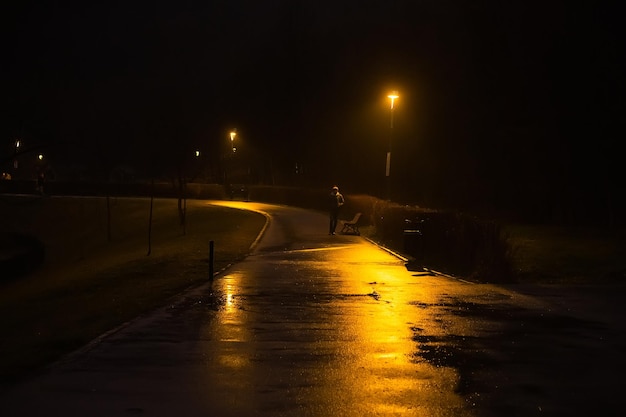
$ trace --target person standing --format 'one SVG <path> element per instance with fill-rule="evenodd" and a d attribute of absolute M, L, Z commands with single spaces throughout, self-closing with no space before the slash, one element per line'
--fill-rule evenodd
<path fill-rule="evenodd" d="M 329 212 L 330 218 L 329 231 L 329 235 L 335 235 L 335 231 L 337 226 L 340 209 L 343 205 L 345 201 L 343 195 L 339 192 L 339 188 L 337 186 L 333 186 L 329 198 Z"/>

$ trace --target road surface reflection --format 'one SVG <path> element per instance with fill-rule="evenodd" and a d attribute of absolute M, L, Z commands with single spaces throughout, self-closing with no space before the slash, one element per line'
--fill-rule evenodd
<path fill-rule="evenodd" d="M 220 411 L 244 415 L 360 415 L 409 415 L 416 416 L 471 415 L 465 402 L 455 391 L 459 377 L 453 368 L 439 368 L 417 357 L 418 344 L 414 338 L 416 330 L 441 325 L 428 309 L 420 308 L 420 303 L 434 302 L 437 297 L 407 272 L 402 261 L 358 236 L 320 236 L 325 219 L 322 215 L 319 227 L 299 232 L 301 241 L 284 243 L 285 250 L 258 251 L 215 281 L 214 290 L 224 301 L 216 316 L 201 330 L 206 367 L 199 383 L 207 386 L 207 401 Z M 281 226 L 283 237 L 285 226 L 277 221 L 269 228 Z"/>

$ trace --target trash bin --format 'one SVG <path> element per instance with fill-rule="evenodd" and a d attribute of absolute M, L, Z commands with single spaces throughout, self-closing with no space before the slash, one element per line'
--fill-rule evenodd
<path fill-rule="evenodd" d="M 405 229 L 403 232 L 403 243 L 406 254 L 418 259 L 421 257 L 423 250 L 423 236 L 421 230 L 417 229 Z"/>

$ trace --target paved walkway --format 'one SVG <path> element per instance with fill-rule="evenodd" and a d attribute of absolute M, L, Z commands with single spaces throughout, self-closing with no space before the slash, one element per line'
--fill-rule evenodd
<path fill-rule="evenodd" d="M 621 353 L 603 347 L 595 338 L 606 336 L 614 349 L 621 339 L 590 321 L 553 311 L 558 305 L 530 295 L 490 285 L 475 285 L 452 279 L 407 271 L 403 261 L 358 236 L 328 236 L 326 215 L 289 207 L 230 202 L 222 204 L 263 211 L 271 219 L 262 239 L 256 245 L 252 255 L 206 285 L 182 295 L 175 302 L 133 322 L 58 363 L 45 374 L 0 397 L 0 415 L 5 416 L 361 416 L 406 416 L 577 415 L 591 411 L 587 406 L 602 400 L 607 411 L 618 399 L 611 368 L 589 370 L 576 363 L 577 378 L 557 374 L 581 352 L 602 353 L 607 361 L 619 360 Z M 592 390 L 585 387 L 587 383 L 597 384 Z"/>

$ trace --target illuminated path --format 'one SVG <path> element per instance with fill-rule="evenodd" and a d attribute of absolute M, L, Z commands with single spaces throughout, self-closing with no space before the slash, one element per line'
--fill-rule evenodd
<path fill-rule="evenodd" d="M 182 296 L 179 301 L 136 321 L 61 362 L 47 374 L 17 388 L 0 400 L 0 416 L 69 416 L 436 416 L 551 415 L 557 409 L 566 416 L 609 393 L 613 386 L 604 375 L 596 392 L 584 387 L 589 381 L 583 368 L 575 366 L 577 379 L 567 365 L 577 348 L 595 355 L 599 345 L 590 340 L 604 332 L 589 321 L 555 312 L 557 307 L 533 297 L 490 285 L 480 285 L 407 271 L 402 260 L 358 236 L 327 236 L 327 216 L 295 208 L 250 203 L 214 203 L 262 211 L 271 219 L 264 235 L 246 260 L 232 267 L 210 284 Z"/>

